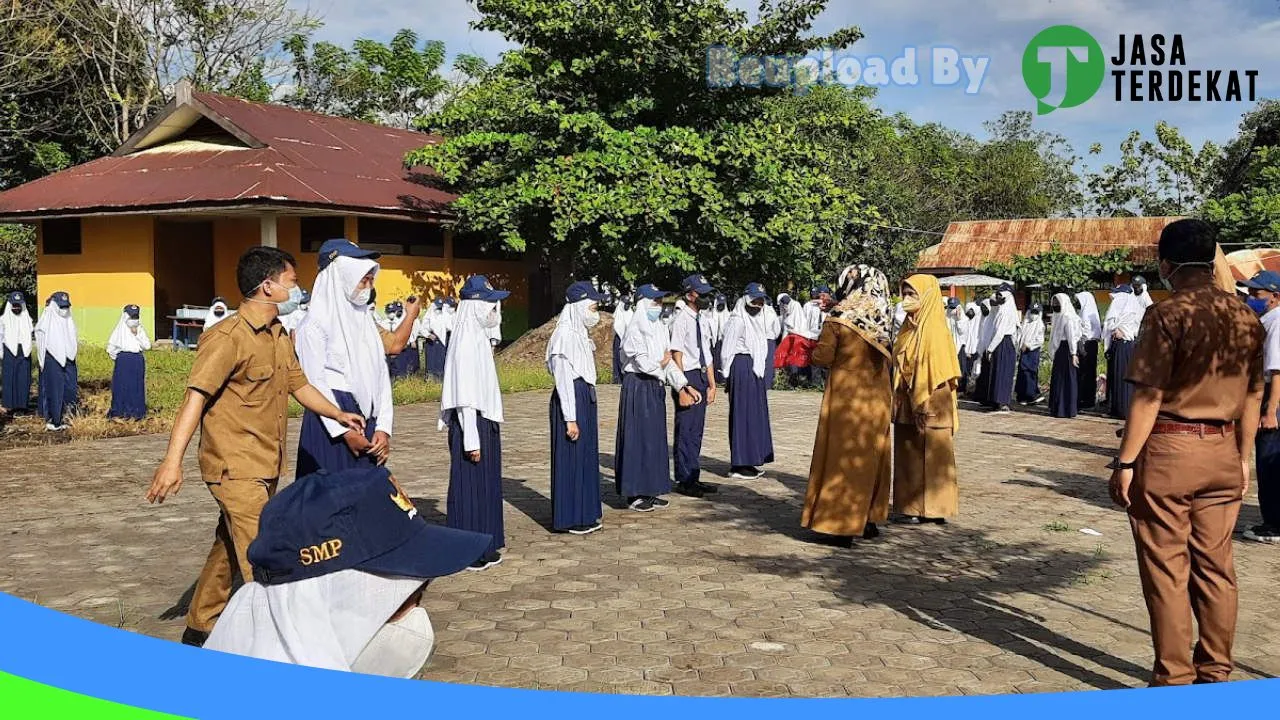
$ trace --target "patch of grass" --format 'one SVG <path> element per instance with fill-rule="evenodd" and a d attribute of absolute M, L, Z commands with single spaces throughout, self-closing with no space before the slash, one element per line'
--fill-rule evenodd
<path fill-rule="evenodd" d="M 1061 520 L 1055 520 L 1042 526 L 1042 530 L 1049 532 L 1067 532 L 1071 529 L 1068 524 Z"/>

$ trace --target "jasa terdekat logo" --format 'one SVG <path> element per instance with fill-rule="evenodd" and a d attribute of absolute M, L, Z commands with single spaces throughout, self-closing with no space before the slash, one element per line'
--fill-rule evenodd
<path fill-rule="evenodd" d="M 1152 102 L 1236 102 L 1256 100 L 1258 70 L 1191 68 L 1188 63 L 1187 46 L 1181 34 L 1118 35 L 1116 52 L 1107 58 L 1094 36 L 1076 26 L 1059 25 L 1044 29 L 1029 42 L 1022 59 L 1023 80 L 1037 101 L 1037 113 L 1043 115 L 1053 111 L 1082 105 L 1099 92 L 1109 74 L 1115 101 Z"/>

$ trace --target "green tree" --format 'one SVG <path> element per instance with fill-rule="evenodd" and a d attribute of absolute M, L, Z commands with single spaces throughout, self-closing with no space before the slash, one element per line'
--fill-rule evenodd
<path fill-rule="evenodd" d="M 1100 216 L 1168 216 L 1193 214 L 1213 189 L 1215 180 L 1214 169 L 1221 152 L 1220 147 L 1208 141 L 1198 149 L 1185 139 L 1177 128 L 1162 121 L 1155 125 L 1155 139 L 1146 139 L 1140 131 L 1134 131 L 1120 144 L 1121 157 L 1118 164 L 1106 164 L 1101 171 L 1089 174 L 1087 183 L 1093 208 Z M 1096 143 L 1089 151 L 1094 155 L 1102 153 L 1102 146 Z"/>
<path fill-rule="evenodd" d="M 36 293 L 35 242 L 35 233 L 33 227 L 22 225 L 0 224 L 0 294 L 6 294 L 15 290 L 24 292 L 29 299 L 34 299 Z"/>
<path fill-rule="evenodd" d="M 1055 290 L 1087 290 L 1097 283 L 1109 283 L 1115 275 L 1130 272 L 1151 270 L 1151 266 L 1135 263 L 1131 258 L 1131 249 L 1119 248 L 1097 255 L 1086 255 L 1070 253 L 1053 243 L 1050 250 L 1031 256 L 1015 256 L 1007 263 L 988 263 L 980 268 L 980 272 L 1009 280 L 1020 286 L 1038 285 Z"/>
<path fill-rule="evenodd" d="M 1239 134 L 1225 147 L 1214 173 L 1220 180 L 1213 196 L 1205 202 L 1200 214 L 1219 226 L 1221 243 L 1229 250 L 1245 247 L 1280 247 L 1280 102 L 1270 100 L 1261 103 L 1243 118 Z"/>
<path fill-rule="evenodd" d="M 616 284 L 631 284 L 643 278 L 667 282 L 696 267 L 730 288 L 752 278 L 777 286 L 782 280 L 809 277 L 852 236 L 857 221 L 875 217 L 856 189 L 835 180 L 831 148 L 798 131 L 796 117 L 782 104 L 767 102 L 788 92 L 780 88 L 708 87 L 708 47 L 722 45 L 742 53 L 802 53 L 816 47 L 847 46 L 861 36 L 855 28 L 842 29 L 825 38 L 808 35 L 813 21 L 827 4 L 821 0 L 800 0 L 764 5 L 755 25 L 723 0 L 587 0 L 568 4 L 551 0 L 478 0 L 479 29 L 499 32 L 517 46 L 481 81 L 423 124 L 447 140 L 411 154 L 408 163 L 433 167 L 461 196 L 456 205 L 463 226 L 517 251 L 528 250 L 561 274 L 591 274 Z"/>

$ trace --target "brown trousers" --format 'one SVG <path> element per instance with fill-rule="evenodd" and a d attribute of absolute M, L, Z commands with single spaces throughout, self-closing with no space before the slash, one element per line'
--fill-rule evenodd
<path fill-rule="evenodd" d="M 209 633 L 229 601 L 237 574 L 244 582 L 252 582 L 252 570 L 247 558 L 248 545 L 256 538 L 261 512 L 268 499 L 275 494 L 278 479 L 233 479 L 224 477 L 221 482 L 208 482 L 207 486 L 221 510 L 213 544 L 197 582 L 187 617 L 187 627 Z"/>
<path fill-rule="evenodd" d="M 1151 686 L 1157 686 L 1226 681 L 1233 670 L 1231 654 L 1237 618 L 1237 583 L 1233 560 L 1232 536 L 1242 500 L 1241 462 L 1235 435 L 1182 435 L 1165 434 L 1152 436 L 1141 454 L 1130 493 L 1130 517 L 1143 590 L 1149 612 L 1155 659 Z M 1200 628 L 1193 655 L 1193 615 Z"/>

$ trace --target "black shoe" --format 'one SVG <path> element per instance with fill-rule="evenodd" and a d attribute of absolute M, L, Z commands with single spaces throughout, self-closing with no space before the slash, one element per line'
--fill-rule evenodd
<path fill-rule="evenodd" d="M 864 529 L 864 532 L 862 538 L 866 540 L 874 539 L 880 535 L 880 532 L 874 523 L 867 523 Z"/>
<path fill-rule="evenodd" d="M 196 630 L 187 626 L 181 640 L 182 644 L 195 647 L 203 647 L 209 636 L 210 633 Z"/>
<path fill-rule="evenodd" d="M 900 515 L 892 518 L 891 521 L 896 524 L 919 525 L 923 523 L 924 519 L 918 516 L 912 516 Z"/>
<path fill-rule="evenodd" d="M 751 480 L 758 479 L 764 475 L 763 470 L 748 466 L 736 466 L 731 468 L 730 477 L 734 479 L 747 480 Z"/>
<path fill-rule="evenodd" d="M 648 500 L 654 507 L 659 509 L 668 507 L 671 503 L 669 501 L 663 498 L 657 497 L 652 497 Z"/>
<path fill-rule="evenodd" d="M 704 493 L 707 494 L 713 494 L 718 492 L 718 486 L 698 481 L 695 486 Z"/>
<path fill-rule="evenodd" d="M 638 497 L 632 499 L 627 506 L 630 510 L 638 512 L 651 512 L 656 508 L 650 498 Z"/>
<path fill-rule="evenodd" d="M 696 498 L 702 498 L 705 493 L 695 484 L 689 484 L 681 483 L 676 485 L 675 491 L 683 495 Z"/>
<path fill-rule="evenodd" d="M 578 526 L 568 529 L 568 533 L 576 535 L 586 535 L 602 529 L 602 523 L 597 520 L 594 524 Z"/>
<path fill-rule="evenodd" d="M 818 534 L 817 541 L 820 544 L 834 547 L 845 548 L 851 548 L 853 544 L 853 536 L 845 536 Z"/>

